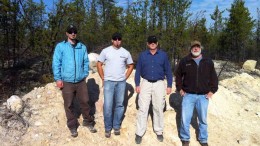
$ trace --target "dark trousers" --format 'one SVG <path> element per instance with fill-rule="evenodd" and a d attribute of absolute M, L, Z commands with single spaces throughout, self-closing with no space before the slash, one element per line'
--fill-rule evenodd
<path fill-rule="evenodd" d="M 89 102 L 88 104 L 89 99 L 87 87 L 85 80 L 82 81 L 78 83 L 72 83 L 64 82 L 63 85 L 62 94 L 64 101 L 64 107 L 67 119 L 67 125 L 69 129 L 78 128 L 79 124 L 77 118 L 77 112 L 73 106 L 73 100 L 74 98 L 78 98 L 80 108 L 83 118 L 87 122 L 91 123 L 94 119 L 89 115 L 90 109 Z"/>

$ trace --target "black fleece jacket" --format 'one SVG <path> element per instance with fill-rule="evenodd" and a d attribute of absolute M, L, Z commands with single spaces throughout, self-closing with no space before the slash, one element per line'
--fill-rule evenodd
<path fill-rule="evenodd" d="M 191 54 L 189 54 L 189 55 L 185 57 L 180 61 L 176 71 L 175 73 L 176 79 L 176 87 L 177 91 L 183 90 L 188 93 L 199 94 L 206 94 L 211 91 L 213 93 L 215 93 L 218 89 L 218 80 L 213 61 L 209 58 L 203 55 L 202 54 L 202 59 L 199 64 L 199 67 L 196 63 L 192 58 Z"/>

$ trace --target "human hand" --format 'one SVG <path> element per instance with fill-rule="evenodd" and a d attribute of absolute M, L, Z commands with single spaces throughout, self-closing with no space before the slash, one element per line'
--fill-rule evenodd
<path fill-rule="evenodd" d="M 171 93 L 172 89 L 173 88 L 168 87 L 166 90 L 167 95 L 169 95 Z"/>
<path fill-rule="evenodd" d="M 62 88 L 63 86 L 63 81 L 59 80 L 57 82 L 56 80 L 56 85 L 58 88 Z"/>
<path fill-rule="evenodd" d="M 137 86 L 136 88 L 136 92 L 139 93 L 140 93 L 140 86 Z"/>
<path fill-rule="evenodd" d="M 206 97 L 207 99 L 212 98 L 213 94 L 214 93 L 210 92 L 206 94 Z"/>
<path fill-rule="evenodd" d="M 181 88 L 180 93 L 180 94 L 182 97 L 186 94 L 185 91 L 184 92 Z"/>

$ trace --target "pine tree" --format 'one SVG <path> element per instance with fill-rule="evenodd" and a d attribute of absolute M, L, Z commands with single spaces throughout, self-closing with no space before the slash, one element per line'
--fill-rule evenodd
<path fill-rule="evenodd" d="M 248 8 L 245 7 L 245 2 L 242 0 L 234 0 L 230 10 L 229 11 L 230 13 L 229 18 L 227 23 L 227 27 L 225 31 L 225 35 L 226 40 L 224 45 L 223 47 L 227 49 L 231 58 L 232 59 L 239 62 L 244 61 L 245 57 L 246 57 L 247 47 L 249 41 L 252 34 L 252 30 L 254 22 L 250 16 L 250 12 L 249 12 Z"/>
<path fill-rule="evenodd" d="M 214 58 L 218 58 L 219 56 L 220 48 L 218 43 L 220 38 L 220 36 L 224 28 L 224 25 L 222 15 L 224 12 L 225 11 L 220 11 L 218 7 L 219 6 L 216 6 L 215 11 L 214 10 L 213 14 L 210 14 L 211 18 L 213 21 L 213 25 L 210 29 L 211 40 L 209 44 L 209 52 L 210 56 L 212 56 Z"/>
<path fill-rule="evenodd" d="M 259 59 L 260 53 L 260 10 L 258 7 L 257 9 L 257 17 L 256 32 L 256 55 L 255 53 L 256 57 L 256 59 L 257 57 L 259 61 L 260 57 Z"/>

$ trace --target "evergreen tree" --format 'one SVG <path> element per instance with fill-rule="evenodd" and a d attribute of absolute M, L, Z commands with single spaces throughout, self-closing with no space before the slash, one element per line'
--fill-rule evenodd
<path fill-rule="evenodd" d="M 210 56 L 212 56 L 214 58 L 218 58 L 219 56 L 220 48 L 218 43 L 220 38 L 220 34 L 221 34 L 224 28 L 224 25 L 222 15 L 224 12 L 225 11 L 220 11 L 218 8 L 218 6 L 216 6 L 215 11 L 214 10 L 213 14 L 210 14 L 211 18 L 213 21 L 213 25 L 210 29 L 210 33 L 211 37 L 210 37 L 211 39 L 209 45 L 209 52 Z"/>
<path fill-rule="evenodd" d="M 257 17 L 256 32 L 256 53 L 255 54 L 257 59 L 260 60 L 259 55 L 260 57 L 260 11 L 258 7 L 257 10 Z"/>
<path fill-rule="evenodd" d="M 254 22 L 250 16 L 250 12 L 249 12 L 248 8 L 245 7 L 245 2 L 242 0 L 235 0 L 232 4 L 231 8 L 229 11 L 230 13 L 229 18 L 227 22 L 227 29 L 226 27 L 224 36 L 225 40 L 223 46 L 228 52 L 231 59 L 239 62 L 244 61 L 245 57 L 246 57 L 247 51 L 250 40 L 250 36 L 252 35 L 252 30 Z"/>

